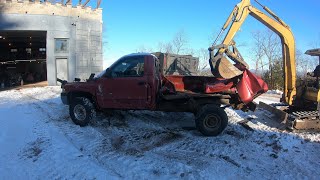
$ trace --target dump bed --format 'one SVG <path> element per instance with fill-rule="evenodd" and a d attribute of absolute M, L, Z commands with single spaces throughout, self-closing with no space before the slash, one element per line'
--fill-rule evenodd
<path fill-rule="evenodd" d="M 222 93 L 226 91 L 230 91 L 235 90 L 233 88 L 234 84 L 231 80 L 219 79 L 214 77 L 196 76 L 189 76 L 173 75 L 169 75 L 163 77 L 164 86 L 169 87 L 167 88 L 172 89 L 177 92 L 196 93 L 205 94 L 218 93 Z"/>
<path fill-rule="evenodd" d="M 199 62 L 199 58 L 195 57 L 191 55 L 180 55 L 168 53 L 155 52 L 157 53 L 152 53 L 159 59 L 160 63 L 160 66 L 161 70 L 164 75 L 187 75 L 185 76 L 193 75 L 197 75 Z"/>
<path fill-rule="evenodd" d="M 218 78 L 214 77 L 198 76 L 189 76 L 171 75 L 163 76 L 163 86 L 168 89 L 170 93 L 183 92 L 189 93 L 208 94 L 212 94 L 216 93 L 223 94 L 232 94 L 236 93 L 239 99 L 242 102 L 246 104 L 251 103 L 253 100 L 255 98 L 268 90 L 267 84 L 259 77 L 250 72 L 249 70 L 245 70 L 241 78 L 225 79 Z"/>

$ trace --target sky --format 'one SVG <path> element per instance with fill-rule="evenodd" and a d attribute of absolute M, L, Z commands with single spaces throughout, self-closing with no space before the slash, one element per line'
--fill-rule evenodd
<path fill-rule="evenodd" d="M 124 55 L 135 52 L 142 47 L 156 51 L 159 42 L 167 42 L 171 41 L 175 34 L 180 31 L 184 31 L 189 43 L 187 47 L 197 50 L 203 48 L 207 49 L 213 42 L 214 37 L 220 30 L 233 8 L 241 0 L 141 0 L 102 0 L 101 8 L 103 9 L 103 22 L 104 30 L 103 34 L 104 66 L 106 68 L 119 58 Z M 290 26 L 294 34 L 296 42 L 296 47 L 303 52 L 314 47 L 316 43 L 320 46 L 320 18 L 319 14 L 320 0 L 260 0 L 259 2 L 268 7 Z M 252 32 L 259 30 L 265 30 L 266 27 L 250 16 L 241 28 L 236 37 L 237 44 L 245 44 L 245 46 L 238 48 L 247 62 L 249 62 L 253 59 L 251 51 L 253 42 Z M 252 5 L 261 10 L 263 9 L 257 3 L 252 0 Z"/>

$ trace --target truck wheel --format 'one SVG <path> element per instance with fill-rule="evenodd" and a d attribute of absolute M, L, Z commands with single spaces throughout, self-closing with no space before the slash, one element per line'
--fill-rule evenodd
<path fill-rule="evenodd" d="M 83 97 L 76 97 L 72 102 L 69 107 L 69 113 L 71 118 L 74 123 L 81 126 L 82 127 L 88 125 L 91 119 L 95 117 L 96 113 L 94 106 L 91 101 L 87 98 Z"/>
<path fill-rule="evenodd" d="M 197 128 L 203 135 L 208 136 L 216 136 L 220 134 L 227 126 L 228 122 L 228 117 L 224 110 L 224 109 L 221 108 L 215 105 L 206 105 L 202 107 L 201 107 L 199 111 L 197 112 L 195 122 L 196 120 L 196 126 Z"/>

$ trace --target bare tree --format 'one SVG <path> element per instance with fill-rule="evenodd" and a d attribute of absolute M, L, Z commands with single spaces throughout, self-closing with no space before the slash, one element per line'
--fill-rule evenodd
<path fill-rule="evenodd" d="M 208 63 L 209 57 L 209 51 L 207 49 L 203 48 L 201 48 L 198 52 L 199 62 L 199 66 L 198 68 L 200 73 L 202 73 L 205 69 L 209 68 L 209 61 Z"/>
<path fill-rule="evenodd" d="M 264 70 L 264 66 L 265 62 L 263 62 L 264 50 L 263 52 L 261 33 L 260 31 L 251 32 L 254 39 L 254 48 L 253 46 L 252 50 L 254 54 L 255 62 L 255 72 L 257 73 L 261 67 L 261 69 L 262 73 Z"/>
<path fill-rule="evenodd" d="M 152 48 L 147 48 L 143 45 L 141 45 L 137 50 L 136 48 L 136 52 L 139 53 L 149 53 L 153 52 Z"/>
<path fill-rule="evenodd" d="M 271 88 L 275 87 L 274 76 L 273 74 L 274 72 L 273 68 L 276 68 L 274 64 L 279 65 L 278 61 L 282 55 L 281 52 L 282 52 L 280 39 L 275 33 L 270 30 L 266 30 L 261 32 L 258 31 L 253 33 L 254 41 L 255 41 L 253 49 L 253 53 L 254 51 L 257 59 L 256 62 L 256 67 L 257 69 L 257 64 L 261 64 L 262 68 L 264 65 L 264 60 L 268 61 L 267 62 L 268 68 L 268 74 L 267 72 L 269 84 L 271 85 Z"/>
<path fill-rule="evenodd" d="M 309 58 L 305 56 L 302 52 L 303 51 L 297 50 L 296 51 L 296 65 L 297 75 L 302 78 L 304 79 L 306 77 L 308 70 L 309 72 L 309 67 L 310 63 L 309 62 Z"/>
<path fill-rule="evenodd" d="M 169 53 L 173 53 L 173 48 L 171 43 L 170 42 L 166 43 L 160 42 L 158 43 L 158 47 L 157 47 L 159 52 Z"/>
<path fill-rule="evenodd" d="M 184 30 L 181 30 L 177 32 L 174 37 L 172 41 L 172 45 L 174 50 L 174 53 L 178 54 L 183 52 L 188 44 L 188 39 L 186 33 L 185 34 Z"/>
<path fill-rule="evenodd" d="M 196 50 L 192 48 L 186 48 L 184 54 L 189 55 L 195 56 L 194 55 L 196 54 Z"/>

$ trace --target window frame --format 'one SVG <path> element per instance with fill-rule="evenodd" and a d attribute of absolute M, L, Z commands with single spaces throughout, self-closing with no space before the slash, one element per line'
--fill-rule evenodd
<path fill-rule="evenodd" d="M 142 71 L 143 73 L 140 72 L 140 74 L 134 75 L 130 76 L 132 75 L 115 76 L 113 75 L 115 74 L 113 74 L 116 67 L 121 64 L 127 61 L 129 61 L 129 62 L 133 60 L 134 59 L 142 60 L 143 62 L 143 69 L 145 69 L 145 56 L 140 55 L 138 56 L 130 56 L 119 59 L 119 61 L 115 63 L 111 68 L 110 66 L 110 73 L 108 73 L 109 75 L 109 77 L 114 78 L 122 78 L 143 77 L 144 75 L 144 70 Z M 138 62 L 135 67 L 137 67 L 137 65 L 141 62 Z M 124 73 L 126 71 L 125 69 Z"/>
<path fill-rule="evenodd" d="M 67 38 L 55 38 L 54 41 L 54 45 L 55 53 L 69 53 L 69 39 Z M 61 50 L 58 50 L 57 47 L 57 42 L 59 41 L 66 41 L 66 50 L 65 51 Z"/>

